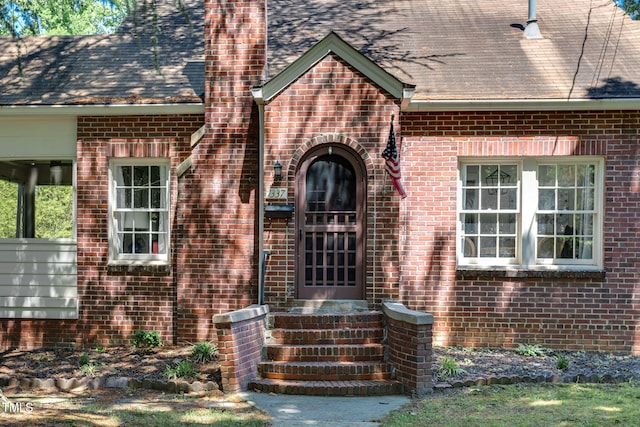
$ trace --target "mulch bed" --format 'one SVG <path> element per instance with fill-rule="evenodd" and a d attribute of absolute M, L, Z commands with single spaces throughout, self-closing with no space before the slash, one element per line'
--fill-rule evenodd
<path fill-rule="evenodd" d="M 184 384 L 197 384 L 197 391 L 221 390 L 221 378 L 219 365 L 216 360 L 206 363 L 195 363 L 191 357 L 191 346 L 179 347 L 164 346 L 156 349 L 137 349 L 129 347 L 112 347 L 104 349 L 37 349 L 28 351 L 13 350 L 0 353 L 2 363 L 0 367 L 0 385 L 5 387 L 10 386 L 26 388 L 50 387 L 54 385 L 58 388 L 101 388 L 105 386 L 123 388 L 127 387 L 146 388 L 178 392 L 182 391 L 187 392 L 192 391 L 192 387 L 185 387 Z M 188 378 L 169 381 L 163 375 L 167 367 L 175 368 L 183 360 L 190 360 L 196 368 L 198 375 Z M 62 381 L 74 378 L 80 380 L 75 383 Z M 90 371 L 82 366 L 87 364 L 87 360 L 91 367 Z M 35 381 L 32 379 L 46 379 L 50 382 Z M 31 383 L 24 383 L 23 379 L 31 379 Z M 169 384 L 165 388 L 162 384 Z"/>
<path fill-rule="evenodd" d="M 466 348 L 457 347 L 434 347 L 433 360 L 433 380 L 436 388 L 458 387 L 491 384 L 505 384 L 525 382 L 587 382 L 591 383 L 606 382 L 640 381 L 640 356 L 599 352 L 544 350 L 544 355 L 534 356 L 520 355 L 513 349 Z M 444 357 L 450 357 L 456 362 L 460 370 L 458 375 L 448 377 L 439 373 Z M 557 359 L 563 356 L 568 359 L 568 368 L 559 370 Z"/>
<path fill-rule="evenodd" d="M 59 388 L 77 386 L 87 388 L 120 387 L 154 389 L 173 392 L 209 391 L 216 390 L 222 393 L 220 369 L 217 361 L 195 365 L 198 372 L 196 377 L 170 382 L 162 375 L 167 366 L 175 368 L 182 360 L 190 359 L 191 346 L 163 347 L 157 349 L 141 350 L 129 347 L 118 347 L 103 349 L 38 349 L 29 351 L 13 350 L 0 353 L 0 387 L 29 387 L 34 388 L 52 386 Z M 433 379 L 435 388 L 459 387 L 497 383 L 502 384 L 521 382 L 619 382 L 631 380 L 640 381 L 640 356 L 593 352 L 571 352 L 546 350 L 542 356 L 524 356 L 511 349 L 470 348 L 452 347 L 434 347 L 433 358 Z M 439 372 L 445 357 L 453 358 L 460 369 L 457 375 L 445 376 Z M 93 366 L 93 371 L 89 374 L 80 367 L 83 355 Z M 558 369 L 557 360 L 559 356 L 567 356 L 569 363 L 567 369 Z M 77 383 L 63 382 L 69 379 L 80 379 Z M 47 384 L 33 379 L 48 379 Z"/>

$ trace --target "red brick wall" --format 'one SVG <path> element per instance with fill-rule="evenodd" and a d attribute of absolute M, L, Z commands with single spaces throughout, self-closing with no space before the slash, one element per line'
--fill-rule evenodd
<path fill-rule="evenodd" d="M 637 264 L 640 197 L 640 157 L 639 141 L 640 113 L 620 111 L 608 112 L 547 112 L 513 113 L 509 112 L 403 113 L 396 127 L 404 182 L 410 197 L 400 202 L 385 177 L 380 154 L 386 142 L 391 114 L 398 108 L 381 90 L 331 54 L 265 106 L 265 181 L 269 187 L 275 160 L 283 164 L 289 200 L 293 205 L 295 172 L 304 153 L 313 146 L 326 142 L 346 144 L 360 153 L 368 174 L 367 299 L 374 306 L 389 298 L 399 300 L 412 309 L 434 313 L 434 344 L 447 345 L 490 346 L 514 346 L 520 343 L 538 343 L 546 347 L 640 352 L 640 275 Z M 497 272 L 481 274 L 457 272 L 455 255 L 457 167 L 460 156 L 565 156 L 596 155 L 605 158 L 605 273 L 508 274 Z M 266 274 L 266 300 L 274 310 L 285 309 L 294 297 L 295 246 L 294 220 L 272 219 L 265 225 L 265 248 L 272 251 Z"/>
<path fill-rule="evenodd" d="M 155 330 L 161 333 L 163 341 L 170 344 L 176 339 L 174 317 L 176 301 L 183 297 L 176 292 L 180 278 L 178 270 L 172 267 L 129 267 L 108 265 L 108 161 L 110 157 L 170 157 L 172 170 L 190 153 L 190 135 L 203 125 L 202 115 L 181 116 L 147 116 L 127 117 L 115 116 L 79 117 L 77 125 L 77 220 L 79 320 L 1 320 L 2 327 L 5 331 L 1 344 L 3 348 L 12 347 L 30 348 L 39 347 L 128 344 L 133 329 Z M 177 177 L 172 174 L 171 202 L 174 209 L 178 198 Z M 172 216 L 174 227 L 172 247 L 180 245 L 180 234 L 175 232 L 175 222 Z"/>
<path fill-rule="evenodd" d="M 355 70 L 333 55 L 328 55 L 265 107 L 265 185 L 267 189 L 273 184 L 273 164 L 278 160 L 283 166 L 283 180 L 275 185 L 288 187 L 288 203 L 295 204 L 295 174 L 305 153 L 314 147 L 323 144 L 338 144 L 350 147 L 360 158 L 367 173 L 367 223 L 371 224 L 366 235 L 367 255 L 366 265 L 367 299 L 374 304 L 395 296 L 398 287 L 399 235 L 397 221 L 400 204 L 391 184 L 384 172 L 384 159 L 380 156 L 386 144 L 392 115 L 398 118 L 398 106 L 395 100 Z M 295 240 L 294 219 L 273 219 L 265 221 L 265 249 L 272 250 L 266 273 L 265 300 L 274 310 L 283 309 L 290 305 L 295 296 Z"/>
<path fill-rule="evenodd" d="M 477 346 L 513 346 L 519 343 L 538 343 L 546 347 L 640 352 L 640 274 L 638 268 L 638 214 L 640 207 L 640 156 L 638 129 L 640 122 L 640 112 L 616 112 L 484 113 L 419 113 L 403 114 L 401 128 L 404 139 L 402 151 L 405 182 L 410 193 L 401 217 L 402 260 L 400 300 L 413 309 L 427 311 L 435 315 L 434 344 Z M 456 179 L 458 156 L 537 156 L 603 155 L 606 164 L 604 236 L 605 274 L 521 274 L 514 277 L 496 272 L 489 274 L 456 274 L 455 262 Z"/>

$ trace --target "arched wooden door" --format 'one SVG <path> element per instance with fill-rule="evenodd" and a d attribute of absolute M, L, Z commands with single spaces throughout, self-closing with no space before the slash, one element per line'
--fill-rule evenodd
<path fill-rule="evenodd" d="M 301 299 L 364 299 L 365 230 L 366 189 L 364 167 L 360 159 L 347 147 L 325 145 L 314 148 L 304 157 L 296 176 L 296 220 L 297 242 L 296 246 L 297 266 L 296 271 L 297 297 Z"/>

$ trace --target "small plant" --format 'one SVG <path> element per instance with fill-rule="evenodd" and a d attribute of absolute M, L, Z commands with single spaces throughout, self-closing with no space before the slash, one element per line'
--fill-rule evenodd
<path fill-rule="evenodd" d="M 546 350 L 537 344 L 519 344 L 518 348 L 514 351 L 518 354 L 524 356 L 535 357 L 544 356 L 546 351 Z"/>
<path fill-rule="evenodd" d="M 463 371 L 459 366 L 457 362 L 451 356 L 447 356 L 442 359 L 441 365 L 438 371 L 438 376 L 443 379 L 459 376 Z"/>
<path fill-rule="evenodd" d="M 216 356 L 218 349 L 216 345 L 208 341 L 204 341 L 195 344 L 192 349 L 191 355 L 196 363 L 206 363 L 212 360 Z"/>
<path fill-rule="evenodd" d="M 160 338 L 160 334 L 156 331 L 147 331 L 139 330 L 134 332 L 131 340 L 134 347 L 139 348 L 154 348 L 158 347 L 162 345 Z"/>
<path fill-rule="evenodd" d="M 106 349 L 104 347 L 97 345 L 96 345 L 94 349 L 97 353 L 102 353 L 100 354 L 106 353 Z"/>
<path fill-rule="evenodd" d="M 86 365 L 90 364 L 90 357 L 85 353 L 83 353 L 79 358 L 79 364 L 81 367 Z"/>
<path fill-rule="evenodd" d="M 192 378 L 198 375 L 198 373 L 194 366 L 190 361 L 185 359 L 178 364 L 177 363 L 176 367 L 167 366 L 161 375 L 168 380 L 173 380 L 179 378 Z"/>
<path fill-rule="evenodd" d="M 560 355 L 556 357 L 556 364 L 557 368 L 561 370 L 565 370 L 568 369 L 571 361 L 570 357 L 566 355 Z"/>
<path fill-rule="evenodd" d="M 93 377 L 96 375 L 96 371 L 97 367 L 94 363 L 88 362 L 90 363 L 84 364 L 81 366 L 80 370 L 85 376 L 89 376 Z"/>

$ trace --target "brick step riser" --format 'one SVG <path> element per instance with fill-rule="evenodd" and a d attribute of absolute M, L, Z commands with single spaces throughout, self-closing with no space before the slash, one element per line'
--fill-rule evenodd
<path fill-rule="evenodd" d="M 374 344 L 381 343 L 384 338 L 384 331 L 381 329 L 351 329 L 331 330 L 327 329 L 319 330 L 295 330 L 275 329 L 271 331 L 271 337 L 279 344 L 302 345 L 343 345 L 366 344 Z"/>
<path fill-rule="evenodd" d="M 334 396 L 377 396 L 399 394 L 403 391 L 400 384 L 394 381 L 382 381 L 378 383 L 363 381 L 346 382 L 342 381 L 335 382 L 329 381 L 322 382 L 306 381 L 288 381 L 270 380 L 269 379 L 252 381 L 249 385 L 249 389 L 269 393 L 297 395 Z"/>
<path fill-rule="evenodd" d="M 371 328 L 383 328 L 383 317 L 380 313 L 374 312 L 373 313 L 347 314 L 302 314 L 280 313 L 274 314 L 274 328 L 279 329 L 297 329 L 301 330 L 318 329 L 348 329 Z"/>
<path fill-rule="evenodd" d="M 267 360 L 276 361 L 320 362 L 347 362 L 370 361 L 381 361 L 384 357 L 384 349 L 382 345 L 359 345 L 355 346 L 265 346 Z"/>
<path fill-rule="evenodd" d="M 381 363 L 361 365 L 353 365 L 335 364 L 319 366 L 297 364 L 293 365 L 274 364 L 266 362 L 258 365 L 258 370 L 262 378 L 314 381 L 363 380 L 388 380 L 392 379 L 392 373 L 389 365 L 385 363 Z"/>

